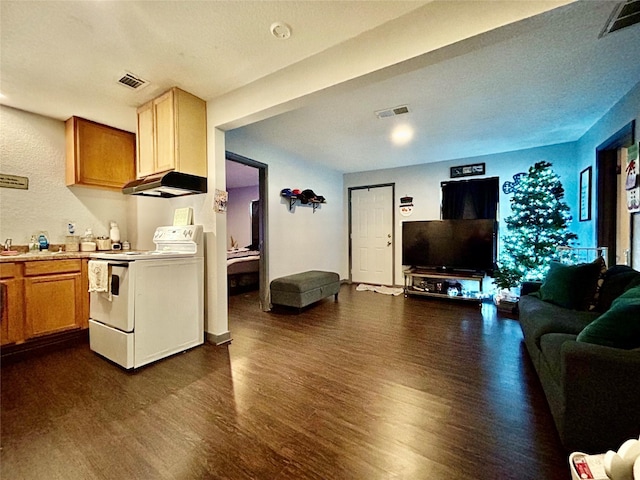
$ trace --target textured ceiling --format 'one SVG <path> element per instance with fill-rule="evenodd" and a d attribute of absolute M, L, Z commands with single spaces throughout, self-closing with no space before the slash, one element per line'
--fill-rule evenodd
<path fill-rule="evenodd" d="M 434 51 L 320 92 L 305 100 L 303 107 L 243 128 L 241 135 L 342 171 L 358 171 L 466 157 L 576 140 L 640 80 L 640 25 L 598 39 L 600 32 L 616 3 L 606 0 L 579 1 L 513 24 L 508 15 L 499 16 L 500 5 L 524 9 L 536 2 L 486 1 L 486 8 L 496 12 L 495 30 L 442 46 Z M 209 101 L 249 85 L 258 85 L 270 75 L 340 48 L 346 43 L 374 36 L 397 19 L 419 32 L 432 4 L 441 12 L 476 4 L 457 1 L 178 1 L 0 1 L 0 90 L 3 104 L 62 120 L 77 115 L 134 132 L 135 108 L 175 84 Z M 415 129 L 414 141 L 400 148 L 388 141 L 391 127 L 402 120 Z M 141 91 L 131 91 L 115 82 L 125 70 L 152 82 Z M 443 32 L 469 30 L 452 14 L 428 35 L 440 39 Z M 409 103 L 411 114 L 378 121 L 373 111 Z M 294 34 L 284 42 L 269 35 L 269 27 L 275 20 L 289 23 Z M 563 2 L 537 2 L 552 8 Z M 385 36 L 382 40 L 393 46 L 396 39 Z M 376 58 L 376 50 L 367 53 Z"/>
<path fill-rule="evenodd" d="M 233 133 L 275 146 L 298 157 L 315 161 L 345 172 L 363 171 L 499 153 L 578 140 L 587 130 L 640 81 L 640 62 L 636 59 L 640 48 L 640 24 L 599 39 L 599 35 L 615 5 L 612 1 L 578 2 L 502 28 L 446 48 L 417 60 L 382 79 L 349 89 L 342 87 L 339 92 L 327 92 L 310 105 L 245 127 Z M 406 125 L 414 130 L 414 140 L 405 145 L 396 147 L 389 137 L 396 125 Z M 410 105 L 409 114 L 378 120 L 374 111 L 404 104 Z"/>
<path fill-rule="evenodd" d="M 135 113 L 131 110 L 173 86 L 178 86 L 206 100 L 238 88 L 360 34 L 423 5 L 425 1 L 179 1 L 23 1 L 1 0 L 0 5 L 0 44 L 1 90 L 4 104 L 63 120 L 75 114 L 128 130 L 135 131 Z M 152 82 L 143 91 L 131 91 L 115 82 L 125 70 Z M 272 37 L 269 26 L 276 21 L 286 22 L 292 29 L 292 37 L 285 41 Z"/>

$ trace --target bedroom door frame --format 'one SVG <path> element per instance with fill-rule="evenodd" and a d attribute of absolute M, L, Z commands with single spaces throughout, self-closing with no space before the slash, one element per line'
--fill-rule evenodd
<path fill-rule="evenodd" d="M 596 202 L 597 207 L 596 214 L 596 230 L 597 246 L 608 246 L 608 265 L 616 265 L 616 259 L 617 244 L 618 192 L 618 149 L 631 146 L 635 141 L 635 120 L 633 120 L 606 140 L 596 148 Z M 633 265 L 633 238 L 629 238 L 631 249 L 629 261 Z M 631 225 L 630 229 L 632 237 L 633 228 Z"/>
<path fill-rule="evenodd" d="M 260 307 L 262 311 L 269 311 L 270 307 L 270 302 L 268 284 L 268 226 L 267 191 L 268 165 L 226 150 L 226 159 L 232 161 L 249 166 L 253 167 L 258 169 L 259 185 L 259 198 L 260 202 L 259 209 L 259 248 L 260 252 L 259 269 L 259 295 Z"/>

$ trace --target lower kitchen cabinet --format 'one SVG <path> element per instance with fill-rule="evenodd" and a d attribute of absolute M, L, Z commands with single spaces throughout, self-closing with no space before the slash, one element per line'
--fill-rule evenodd
<path fill-rule="evenodd" d="M 2 263 L 0 266 L 0 309 L 1 313 L 0 326 L 0 345 L 14 343 L 24 338 L 24 322 L 23 309 L 22 280 L 19 278 L 21 265 L 17 263 Z"/>
<path fill-rule="evenodd" d="M 0 264 L 2 275 L 2 344 L 19 343 L 63 332 L 88 328 L 89 300 L 86 259 L 62 259 L 58 260 L 30 261 Z"/>

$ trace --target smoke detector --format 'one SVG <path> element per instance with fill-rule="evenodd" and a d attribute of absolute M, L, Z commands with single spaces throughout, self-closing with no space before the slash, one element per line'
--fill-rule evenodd
<path fill-rule="evenodd" d="M 280 22 L 274 22 L 270 27 L 271 34 L 275 37 L 279 39 L 288 39 L 291 35 L 291 28 L 286 23 Z"/>
<path fill-rule="evenodd" d="M 409 108 L 407 104 L 387 109 L 375 111 L 374 113 L 378 119 L 381 119 L 400 115 L 409 113 Z"/>
<path fill-rule="evenodd" d="M 140 77 L 129 72 L 124 72 L 118 80 L 119 84 L 124 86 L 133 90 L 138 90 L 143 88 L 150 83 L 146 80 L 145 80 Z"/>

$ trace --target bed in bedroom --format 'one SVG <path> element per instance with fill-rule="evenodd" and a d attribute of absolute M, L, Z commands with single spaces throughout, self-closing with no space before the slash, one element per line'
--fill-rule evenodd
<path fill-rule="evenodd" d="M 256 250 L 252 250 L 248 248 L 242 248 L 227 251 L 227 266 L 228 288 L 229 294 L 232 295 L 243 292 L 254 290 L 259 288 L 259 272 L 260 252 Z"/>

